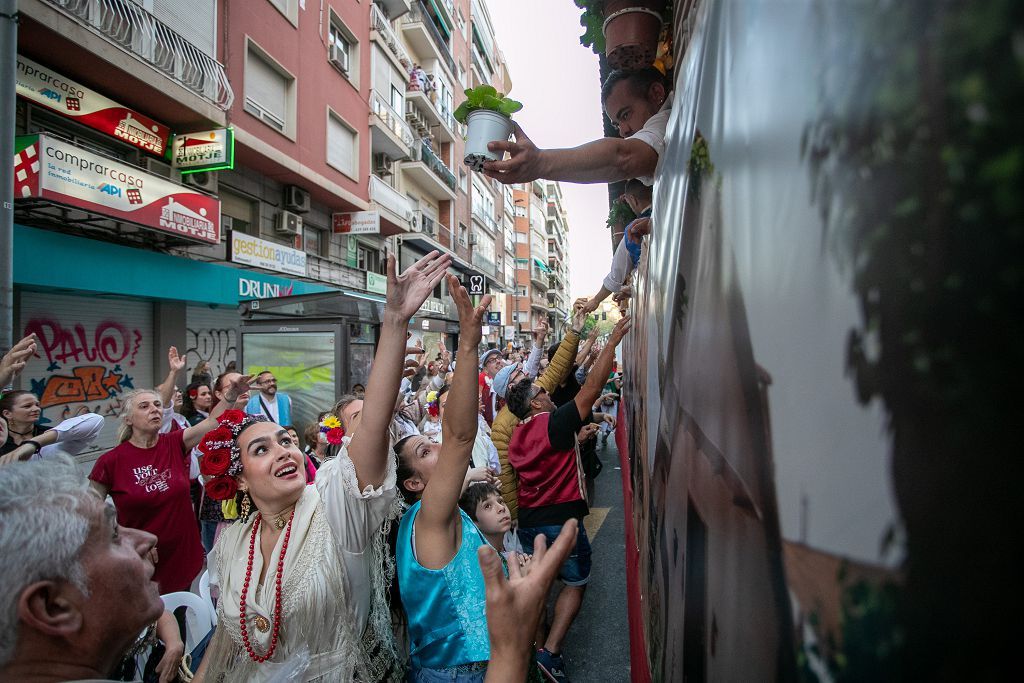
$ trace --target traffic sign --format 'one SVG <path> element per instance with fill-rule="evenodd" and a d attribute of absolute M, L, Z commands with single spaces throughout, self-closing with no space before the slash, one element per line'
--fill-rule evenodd
<path fill-rule="evenodd" d="M 466 286 L 469 294 L 473 296 L 481 295 L 485 294 L 485 279 L 483 275 L 470 275 Z"/>

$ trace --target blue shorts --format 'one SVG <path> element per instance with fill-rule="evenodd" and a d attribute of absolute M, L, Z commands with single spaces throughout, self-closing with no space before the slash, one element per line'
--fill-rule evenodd
<path fill-rule="evenodd" d="M 564 584 L 568 586 L 578 587 L 585 586 L 589 581 L 591 570 L 591 546 L 584 526 L 581 521 L 578 526 L 578 532 L 576 542 L 570 555 L 560 568 L 559 577 Z M 561 531 L 561 525 L 519 528 L 518 532 L 525 554 L 534 554 L 534 538 L 542 533 L 547 540 L 547 547 L 550 547 Z"/>

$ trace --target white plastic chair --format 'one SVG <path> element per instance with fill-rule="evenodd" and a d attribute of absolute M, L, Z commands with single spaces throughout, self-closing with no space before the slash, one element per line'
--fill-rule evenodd
<path fill-rule="evenodd" d="M 208 603 L 199 596 L 190 592 L 177 592 L 161 596 L 166 611 L 172 612 L 181 607 L 186 607 L 185 653 L 190 653 L 214 626 L 214 614 Z"/>
<path fill-rule="evenodd" d="M 205 570 L 200 579 L 198 587 L 199 595 L 209 606 L 214 624 L 217 622 L 217 615 L 216 608 L 213 602 L 210 586 L 209 570 Z"/>

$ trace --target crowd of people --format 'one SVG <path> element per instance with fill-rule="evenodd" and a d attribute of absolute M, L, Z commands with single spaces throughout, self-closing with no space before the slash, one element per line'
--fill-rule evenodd
<path fill-rule="evenodd" d="M 39 400 L 29 391 L 4 391 L 0 410 L 0 568 L 6 579 L 0 602 L 0 680 L 84 680 L 337 681 L 568 681 L 561 648 L 581 606 L 592 570 L 590 542 L 582 522 L 594 500 L 594 479 L 602 469 L 598 449 L 614 430 L 622 380 L 615 367 L 616 349 L 631 325 L 625 314 L 602 342 L 587 318 L 609 293 L 621 293 L 643 236 L 650 232 L 651 183 L 662 146 L 669 97 L 662 82 L 647 72 L 612 75 L 603 92 L 607 112 L 627 140 L 600 140 L 573 150 L 536 150 L 519 128 L 514 143 L 491 143 L 510 158 L 489 164 L 486 172 L 507 183 L 540 177 L 587 182 L 640 178 L 627 185 L 627 200 L 645 224 L 631 225 L 626 249 L 595 298 L 576 300 L 565 336 L 549 345 L 546 325 L 534 331 L 531 351 L 479 349 L 489 296 L 475 303 L 449 269 L 452 257 L 434 251 L 400 274 L 389 256 L 387 298 L 370 377 L 322 411 L 301 435 L 292 423 L 294 406 L 270 370 L 244 376 L 232 366 L 214 378 L 208 366 L 197 367 L 182 392 L 177 387 L 186 363 L 173 346 L 167 352 L 167 375 L 157 388 L 132 390 L 123 399 L 117 446 L 101 455 L 84 478 L 72 458 L 94 440 L 104 421 L 97 414 L 73 418 L 46 430 L 38 426 Z M 459 337 L 454 356 L 442 343 L 430 350 L 410 341 L 409 321 L 444 277 L 459 314 Z M 193 590 L 205 571 L 216 605 L 216 625 L 191 653 L 184 652 L 182 615 L 165 612 L 160 595 Z M 9 386 L 37 349 L 32 336 L 19 341 L 0 361 L 0 386 Z M 549 617 L 546 604 L 555 577 L 562 582 Z"/>

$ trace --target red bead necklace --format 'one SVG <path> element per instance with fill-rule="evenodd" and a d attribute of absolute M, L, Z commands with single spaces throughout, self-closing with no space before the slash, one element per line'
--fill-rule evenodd
<path fill-rule="evenodd" d="M 251 536 L 246 574 L 241 594 L 239 623 L 244 646 L 250 658 L 257 663 L 262 663 L 270 659 L 275 651 L 279 636 L 279 629 L 281 621 L 281 595 L 283 568 L 295 511 L 293 509 L 287 525 L 276 572 L 274 615 L 273 631 L 270 646 L 265 655 L 257 655 L 250 642 L 246 622 L 246 601 L 252 573 L 256 541 L 262 517 L 258 514 L 255 519 Z"/>

